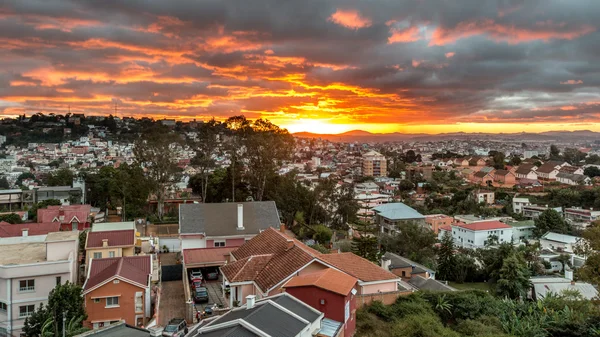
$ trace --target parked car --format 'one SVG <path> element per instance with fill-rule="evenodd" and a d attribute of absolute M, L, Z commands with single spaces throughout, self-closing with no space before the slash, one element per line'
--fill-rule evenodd
<path fill-rule="evenodd" d="M 198 287 L 200 288 L 195 288 L 194 295 L 194 302 L 197 303 L 208 302 L 209 300 L 207 288 L 203 287 Z"/>
<path fill-rule="evenodd" d="M 201 271 L 197 270 L 199 271 L 192 271 L 190 274 L 190 281 L 198 280 L 202 280 L 203 278 Z"/>
<path fill-rule="evenodd" d="M 203 315 L 205 316 L 209 316 L 213 314 L 213 306 L 215 305 L 206 305 L 203 310 Z"/>
<path fill-rule="evenodd" d="M 181 318 L 174 318 L 173 320 L 172 318 L 164 329 L 162 333 L 162 336 L 169 337 L 181 337 L 185 336 L 188 332 L 187 324 L 185 320 Z"/>
<path fill-rule="evenodd" d="M 200 280 L 194 280 L 191 285 L 192 287 L 192 291 L 194 291 L 194 290 L 203 286 L 203 282 Z"/>
<path fill-rule="evenodd" d="M 212 270 L 208 270 L 205 274 L 206 280 L 218 280 L 219 274 L 218 270 L 216 269 L 210 269 Z"/>

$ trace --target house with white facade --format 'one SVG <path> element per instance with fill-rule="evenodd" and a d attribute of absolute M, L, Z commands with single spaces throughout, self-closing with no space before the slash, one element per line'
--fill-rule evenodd
<path fill-rule="evenodd" d="M 57 285 L 69 282 L 76 283 L 78 274 L 77 265 L 77 260 L 79 241 L 79 231 L 65 231 L 63 232 L 54 232 L 43 235 L 28 236 L 5 238 L 0 239 L 0 335 L 13 336 L 19 336 L 25 321 L 40 305 L 40 303 L 46 304 L 51 290 Z"/>
<path fill-rule="evenodd" d="M 548 205 L 543 206 L 537 205 L 526 205 L 528 206 L 523 206 L 523 211 L 522 213 L 525 218 L 533 220 L 533 219 L 539 218 L 540 214 L 549 209 L 552 209 L 561 214 L 563 213 L 562 207 L 556 207 L 552 208 L 548 207 Z"/>
<path fill-rule="evenodd" d="M 564 218 L 571 224 L 576 227 L 584 228 L 588 226 L 593 222 L 600 219 L 600 211 L 598 210 L 577 208 L 566 208 L 564 211 Z"/>
<path fill-rule="evenodd" d="M 533 220 L 527 220 L 523 221 L 520 221 L 507 223 L 513 228 L 513 243 L 521 243 L 533 239 L 533 231 L 535 228 L 535 224 Z"/>
<path fill-rule="evenodd" d="M 577 245 L 580 244 L 583 239 L 579 237 L 564 234 L 560 234 L 551 232 L 548 232 L 542 236 L 539 241 L 542 250 L 545 250 L 555 252 L 557 254 L 566 254 L 570 255 L 571 259 L 571 263 L 574 267 L 578 267 L 582 266 L 585 262 L 585 257 L 579 256 L 574 253 L 574 250 Z"/>
<path fill-rule="evenodd" d="M 510 226 L 499 221 L 483 221 L 479 222 L 475 222 L 470 224 L 456 223 L 452 225 L 440 227 L 438 236 L 440 241 L 447 232 L 451 234 L 456 245 L 465 248 L 483 248 L 492 237 L 496 237 L 498 243 L 511 242 L 513 238 L 513 227 Z"/>

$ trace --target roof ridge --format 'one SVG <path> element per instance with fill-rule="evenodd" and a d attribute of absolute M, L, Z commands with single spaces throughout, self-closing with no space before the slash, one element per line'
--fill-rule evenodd
<path fill-rule="evenodd" d="M 117 269 L 115 273 L 115 275 L 120 275 L 121 273 L 122 268 L 124 261 L 125 261 L 123 257 L 121 257 L 120 259 L 119 257 Z"/>
<path fill-rule="evenodd" d="M 250 256 L 241 260 L 239 260 L 240 262 L 244 260 L 246 260 L 243 264 L 242 266 L 233 277 L 232 280 L 237 278 L 237 277 L 248 263 L 252 257 L 253 256 Z"/>

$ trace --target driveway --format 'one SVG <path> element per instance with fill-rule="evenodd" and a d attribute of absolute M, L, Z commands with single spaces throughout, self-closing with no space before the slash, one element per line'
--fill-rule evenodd
<path fill-rule="evenodd" d="M 216 304 L 227 308 L 228 304 L 222 295 L 221 288 L 221 281 L 208 281 L 204 284 L 208 291 L 209 301 L 206 303 L 199 303 L 195 304 L 196 310 L 202 311 L 205 306 Z"/>
<path fill-rule="evenodd" d="M 159 321 L 157 324 L 164 327 L 172 318 L 185 318 L 185 304 L 183 284 L 181 280 L 176 281 L 162 282 L 159 310 Z"/>

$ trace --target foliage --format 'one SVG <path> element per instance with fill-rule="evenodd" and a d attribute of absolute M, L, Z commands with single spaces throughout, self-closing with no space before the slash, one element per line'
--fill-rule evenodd
<path fill-rule="evenodd" d="M 595 221 L 582 232 L 582 239 L 574 249 L 576 254 L 580 256 L 587 257 L 584 266 L 578 269 L 578 276 L 583 280 L 595 284 L 600 284 L 600 221 Z"/>
<path fill-rule="evenodd" d="M 60 200 L 54 199 L 49 199 L 39 202 L 31 207 L 28 211 L 28 219 L 34 221 L 38 220 L 37 219 L 37 210 L 40 209 L 44 209 L 49 206 L 60 206 L 61 204 Z"/>
<path fill-rule="evenodd" d="M 0 189 L 10 189 L 10 185 L 6 177 L 4 176 L 0 176 Z"/>
<path fill-rule="evenodd" d="M 22 219 L 18 214 L 14 213 L 12 213 L 8 214 L 0 215 L 0 222 L 4 222 L 2 221 L 12 224 L 18 224 L 22 223 Z"/>
<path fill-rule="evenodd" d="M 66 168 L 63 168 L 50 173 L 48 175 L 46 178 L 46 182 L 48 186 L 71 186 L 73 182 L 74 175 L 72 171 Z"/>
<path fill-rule="evenodd" d="M 21 185 L 23 180 L 30 179 L 36 180 L 36 178 L 34 174 L 30 172 L 25 172 L 23 173 L 22 173 L 18 176 L 15 184 L 16 186 L 20 186 Z"/>
<path fill-rule="evenodd" d="M 599 168 L 595 166 L 590 166 L 584 169 L 584 174 L 589 177 L 592 178 L 599 176 L 600 176 L 600 168 Z"/>
<path fill-rule="evenodd" d="M 407 222 L 398 227 L 399 231 L 393 235 L 381 235 L 381 247 L 384 252 L 391 252 L 409 259 L 415 262 L 423 264 L 429 267 L 434 267 L 436 252 L 435 245 L 437 242 L 437 237 L 431 230 L 413 222 Z"/>
<path fill-rule="evenodd" d="M 50 293 L 48 299 L 48 304 L 45 306 L 40 305 L 33 315 L 27 318 L 24 325 L 23 332 L 29 337 L 40 336 L 45 325 L 49 325 L 48 321 L 52 322 L 51 327 L 45 326 L 45 332 L 52 332 L 54 336 L 62 335 L 62 325 L 63 315 L 71 325 L 70 328 L 72 332 L 80 331 L 81 322 L 87 318 L 84 306 L 84 300 L 81 287 L 67 281 L 66 283 L 57 285 Z"/>
<path fill-rule="evenodd" d="M 378 263 L 380 258 L 380 253 L 378 245 L 378 240 L 375 234 L 378 231 L 374 225 L 364 222 L 358 222 L 354 224 L 354 230 L 358 232 L 358 236 L 354 235 L 352 239 L 352 252 L 355 254 L 373 262 Z"/>
<path fill-rule="evenodd" d="M 203 201 L 205 201 L 207 197 L 210 172 L 216 168 L 216 157 L 220 151 L 218 140 L 221 124 L 213 118 L 213 119 L 201 124 L 197 138 L 187 140 L 188 145 L 195 151 L 196 155 L 191 162 L 192 165 L 197 168 L 199 172 L 195 177 L 196 181 L 200 188 L 198 192 L 201 196 Z"/>
<path fill-rule="evenodd" d="M 530 273 L 526 266 L 525 262 L 519 254 L 514 253 L 505 259 L 504 259 L 502 267 L 498 273 L 498 278 L 496 286 L 496 293 L 501 297 L 507 297 L 512 299 L 525 298 L 527 292 L 531 287 L 531 282 L 529 281 Z"/>
<path fill-rule="evenodd" d="M 454 271 L 455 259 L 454 254 L 455 248 L 453 238 L 449 232 L 445 232 L 440 243 L 437 262 L 438 268 L 436 275 L 438 279 L 443 280 L 452 280 L 454 275 Z"/>
<path fill-rule="evenodd" d="M 534 235 L 539 238 L 548 232 L 552 232 L 560 234 L 570 234 L 571 232 L 570 226 L 568 224 L 558 212 L 553 209 L 548 209 L 541 213 L 539 217 L 535 219 L 535 224 Z"/>
<path fill-rule="evenodd" d="M 318 243 L 317 243 L 313 245 L 308 246 L 318 251 L 323 254 L 329 254 L 330 252 L 330 250 L 326 247 Z"/>
<path fill-rule="evenodd" d="M 314 233 L 312 237 L 316 242 L 322 245 L 328 245 L 330 242 L 333 234 L 332 230 L 325 226 L 321 224 L 313 226 L 312 227 Z"/>

